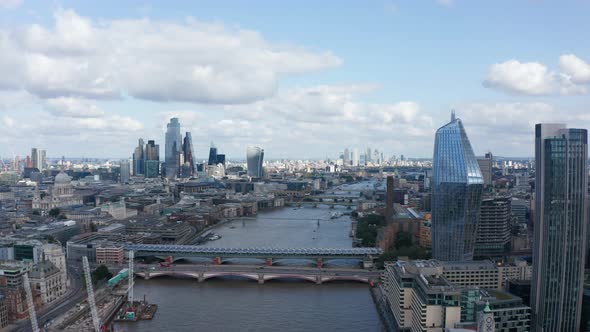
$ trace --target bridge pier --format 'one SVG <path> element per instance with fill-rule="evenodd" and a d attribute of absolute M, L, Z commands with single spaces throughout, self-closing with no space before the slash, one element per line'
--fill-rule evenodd
<path fill-rule="evenodd" d="M 323 260 L 320 256 L 320 258 L 317 258 L 316 263 L 316 264 L 318 268 L 322 268 L 324 265 Z"/>
<path fill-rule="evenodd" d="M 258 284 L 264 284 L 265 280 L 264 279 L 264 274 L 258 274 Z"/>
<path fill-rule="evenodd" d="M 213 260 L 213 264 L 216 265 L 221 265 L 222 261 L 222 258 L 220 257 L 215 257 Z"/>
<path fill-rule="evenodd" d="M 266 261 L 266 265 L 268 266 L 272 266 L 273 264 L 273 259 L 271 258 L 267 258 Z"/>
<path fill-rule="evenodd" d="M 204 272 L 199 272 L 198 275 L 198 282 L 201 283 L 205 281 L 204 274 Z"/>
<path fill-rule="evenodd" d="M 317 275 L 316 278 L 316 283 L 317 285 L 321 285 L 322 283 L 322 279 L 321 275 Z"/>

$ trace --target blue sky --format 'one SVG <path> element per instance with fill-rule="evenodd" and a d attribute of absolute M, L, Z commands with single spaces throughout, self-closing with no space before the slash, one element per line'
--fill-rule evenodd
<path fill-rule="evenodd" d="M 388 155 L 431 157 L 434 131 L 447 121 L 452 107 L 463 120 L 477 155 L 489 150 L 500 156 L 532 156 L 533 123 L 558 121 L 585 128 L 589 127 L 590 47 L 585 32 L 590 30 L 590 1 L 464 1 L 268 1 L 104 1 L 99 2 L 0 0 L 0 69 L 6 76 L 0 79 L 0 156 L 25 155 L 32 145 L 47 149 L 50 156 L 126 157 L 130 155 L 138 138 L 155 139 L 163 146 L 166 118 L 177 115 L 185 128 L 193 133 L 197 156 L 205 156 L 211 140 L 230 157 L 243 157 L 246 145 L 261 145 L 269 158 L 295 157 L 300 158 L 336 157 L 345 147 L 376 148 Z"/>

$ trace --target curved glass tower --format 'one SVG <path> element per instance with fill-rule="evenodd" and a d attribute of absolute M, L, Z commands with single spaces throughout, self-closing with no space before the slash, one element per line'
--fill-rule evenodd
<path fill-rule="evenodd" d="M 249 146 L 247 149 L 247 159 L 248 175 L 251 177 L 255 177 L 259 178 L 263 176 L 263 165 L 264 151 L 261 147 Z"/>
<path fill-rule="evenodd" d="M 483 177 L 462 123 L 453 113 L 450 122 L 436 131 L 433 165 L 432 208 L 432 232 L 433 258 L 443 261 L 457 261 L 472 260 L 482 196 L 483 184 Z"/>

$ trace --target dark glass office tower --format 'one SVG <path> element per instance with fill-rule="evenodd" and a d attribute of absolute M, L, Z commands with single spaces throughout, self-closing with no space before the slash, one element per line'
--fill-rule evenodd
<path fill-rule="evenodd" d="M 586 251 L 587 215 L 587 131 L 583 129 L 568 129 L 562 124 L 537 124 L 535 129 L 535 213 L 533 263 L 533 275 L 531 291 L 532 323 L 533 331 L 578 331 L 580 327 L 584 274 L 584 262 Z"/>
<path fill-rule="evenodd" d="M 186 132 L 183 144 L 183 151 L 184 159 L 183 172 L 183 177 L 189 177 L 195 175 L 195 165 L 194 161 L 193 152 L 192 136 L 190 132 Z"/>
<path fill-rule="evenodd" d="M 177 178 L 180 167 L 180 156 L 182 144 L 182 137 L 180 131 L 180 124 L 178 118 L 171 118 L 170 122 L 168 123 L 165 138 L 165 174 L 167 178 L 172 179 Z"/>
<path fill-rule="evenodd" d="M 263 166 L 264 150 L 259 147 L 251 146 L 247 148 L 247 158 L 248 176 L 253 177 L 259 178 L 263 176 Z"/>
<path fill-rule="evenodd" d="M 144 141 L 141 137 L 138 142 L 138 146 L 135 149 L 133 155 L 133 172 L 135 176 L 139 175 L 143 175 L 145 171 L 144 168 L 145 154 L 144 145 Z"/>
<path fill-rule="evenodd" d="M 217 148 L 213 145 L 215 144 L 211 143 L 210 151 L 209 154 L 208 165 L 216 165 L 217 163 Z"/>
<path fill-rule="evenodd" d="M 461 261 L 473 259 L 474 248 L 477 226 L 482 198 L 483 178 L 480 169 L 461 121 L 453 113 L 450 122 L 436 131 L 433 166 L 432 207 L 432 236 L 433 258 L 444 261 Z"/>

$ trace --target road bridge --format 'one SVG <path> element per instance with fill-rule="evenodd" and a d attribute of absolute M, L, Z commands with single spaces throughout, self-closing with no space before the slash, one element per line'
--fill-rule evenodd
<path fill-rule="evenodd" d="M 374 282 L 378 282 L 380 272 L 376 270 L 320 268 L 290 267 L 271 267 L 249 266 L 240 265 L 236 266 L 229 265 L 225 266 L 213 265 L 176 265 L 169 267 L 164 267 L 152 265 L 138 264 L 136 267 L 135 275 L 145 279 L 164 277 L 193 278 L 201 282 L 214 278 L 235 277 L 239 277 L 256 281 L 261 284 L 271 280 L 292 279 L 307 281 L 319 284 L 334 281 L 352 281 L 368 283 Z"/>
<path fill-rule="evenodd" d="M 265 247 L 243 248 L 215 248 L 192 245 L 172 245 L 150 244 L 127 244 L 123 247 L 128 251 L 135 251 L 135 257 L 142 257 L 151 256 L 161 258 L 172 256 L 173 260 L 192 257 L 209 258 L 213 258 L 213 264 L 220 265 L 224 259 L 239 258 L 253 258 L 265 260 L 268 266 L 272 266 L 275 259 L 306 259 L 315 261 L 318 267 L 322 267 L 326 261 L 340 259 L 354 259 L 364 262 L 366 266 L 372 266 L 373 260 L 384 252 L 379 248 L 271 248 Z"/>

